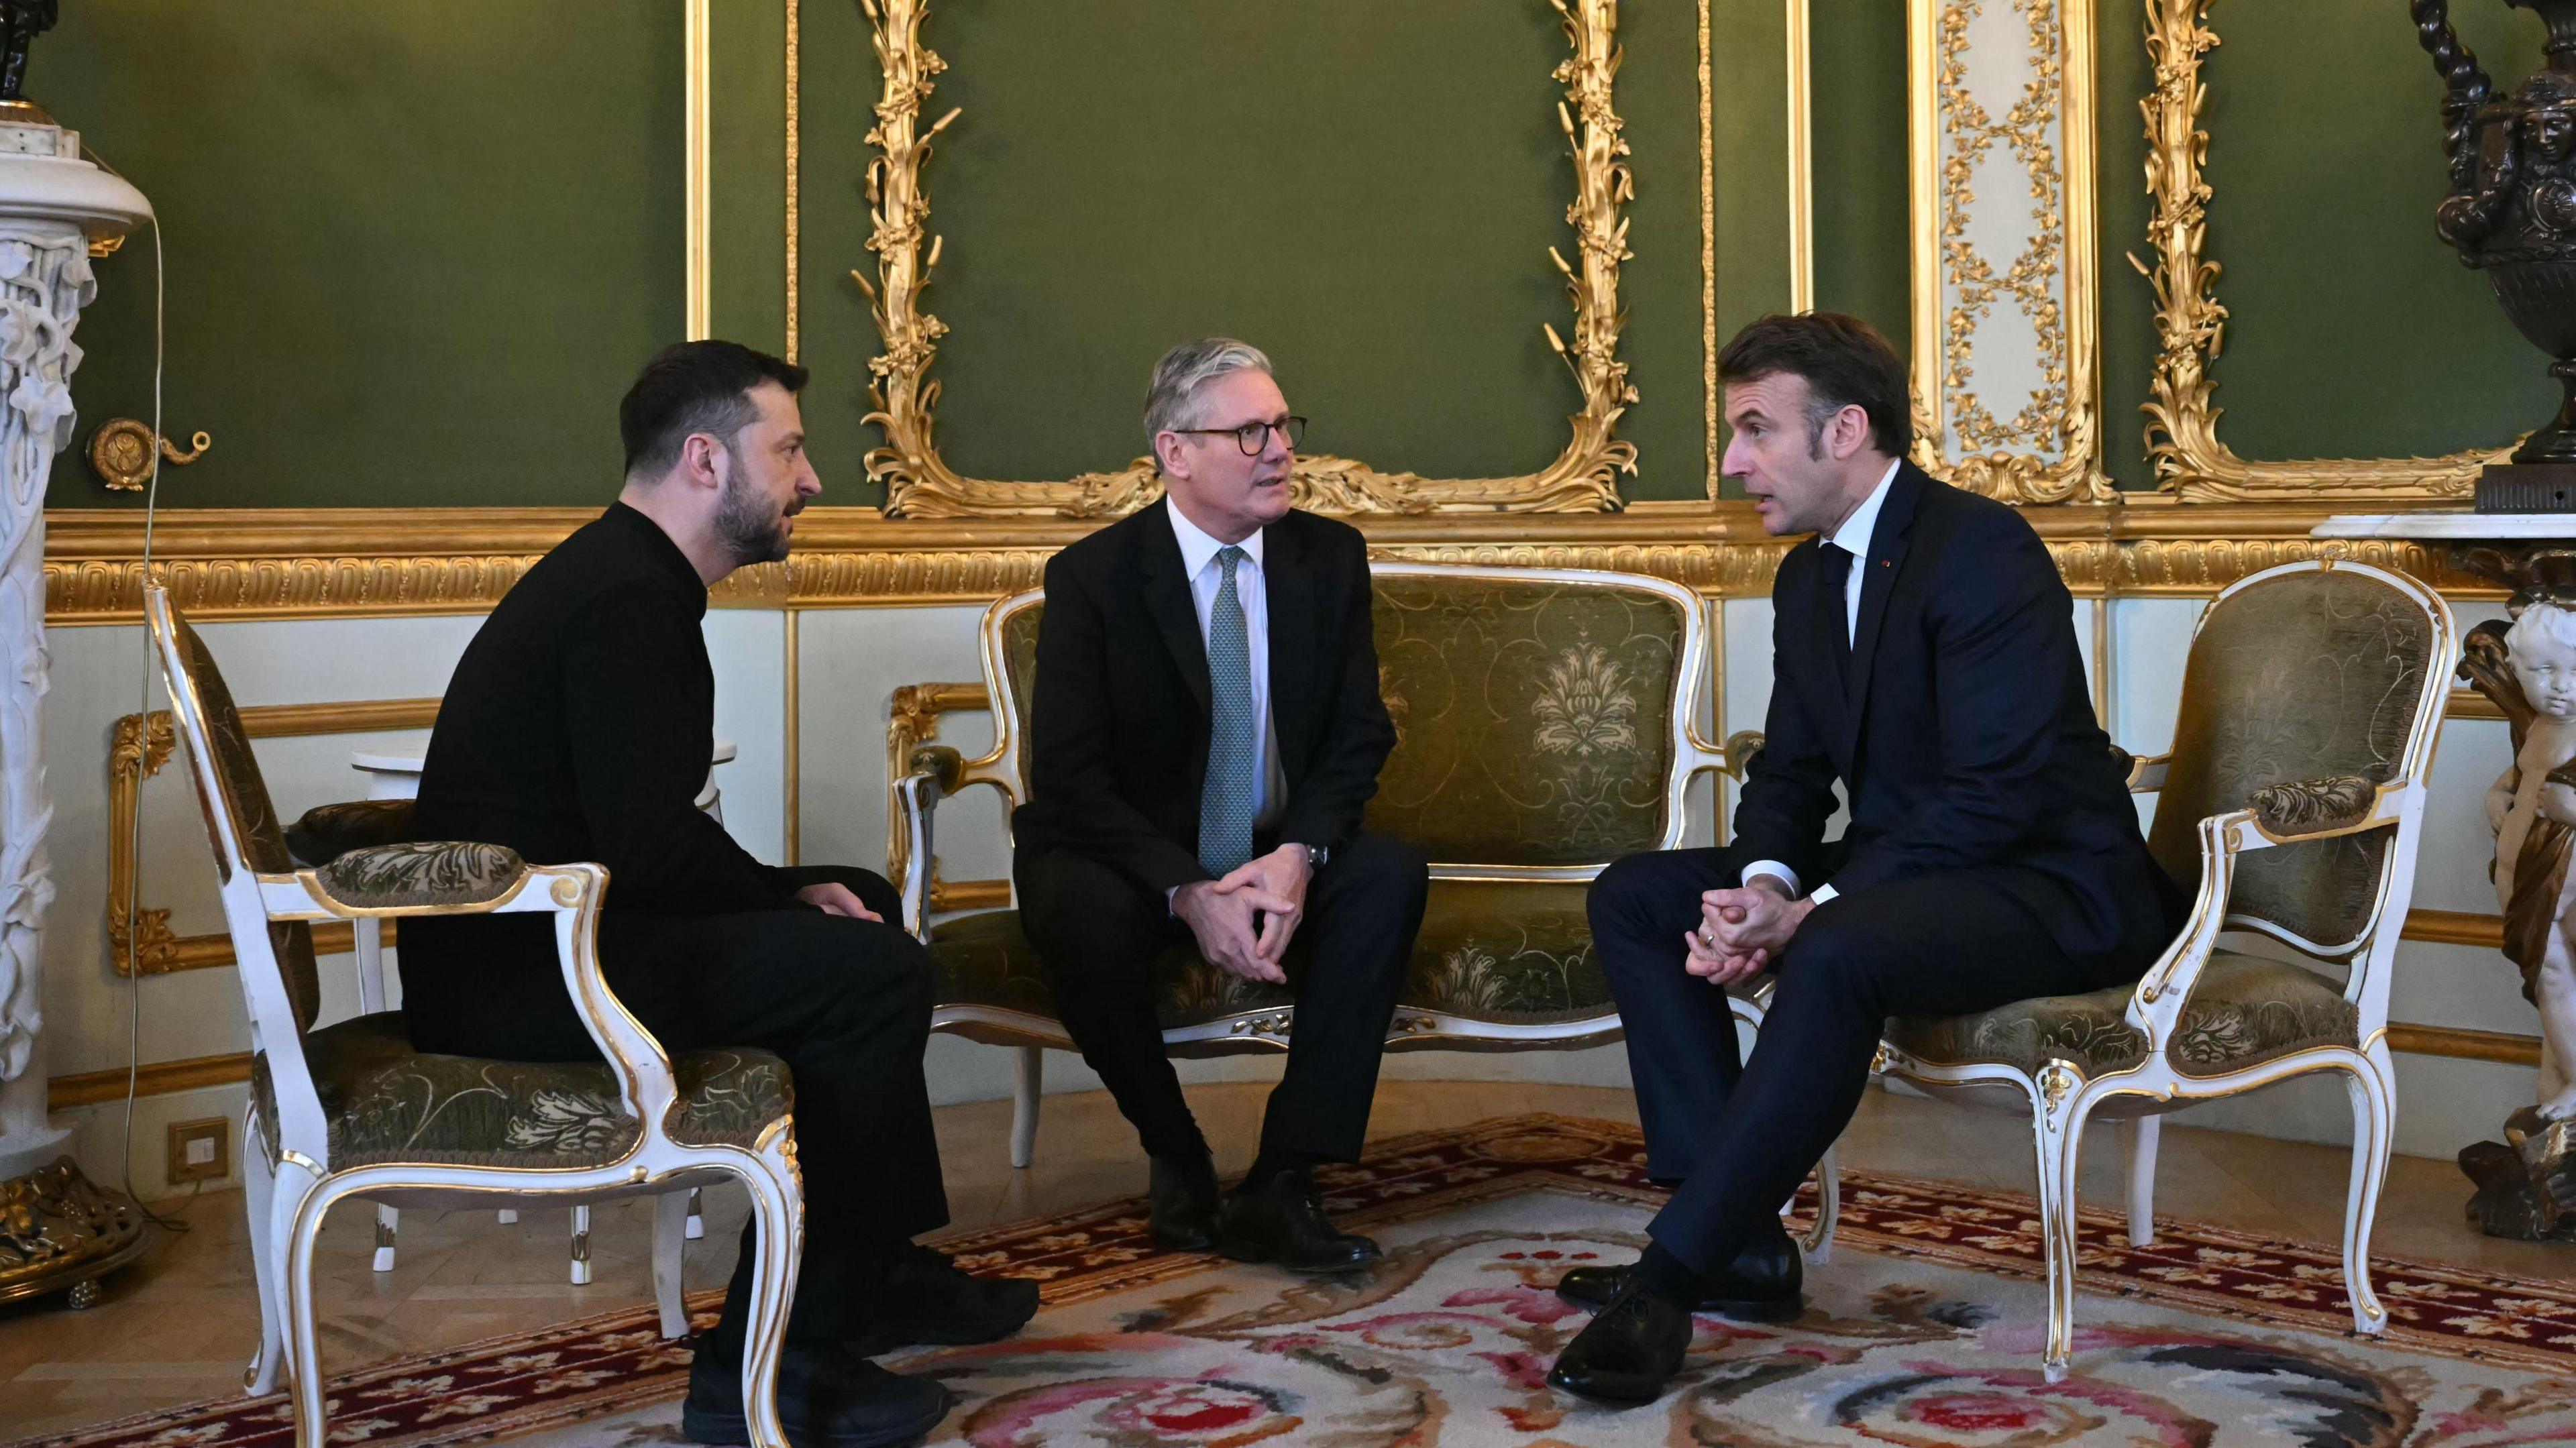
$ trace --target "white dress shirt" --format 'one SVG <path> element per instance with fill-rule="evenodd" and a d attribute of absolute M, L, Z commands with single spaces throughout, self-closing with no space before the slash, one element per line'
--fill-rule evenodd
<path fill-rule="evenodd" d="M 1862 565 L 1868 555 L 1878 518 L 1900 464 L 1892 460 L 1871 494 L 1845 518 L 1826 541 L 1825 546 L 1842 549 L 1854 558 L 1845 581 L 1846 642 L 1856 644 L 1858 617 L 1866 570 Z M 1771 874 L 1787 886 L 1793 898 L 1801 892 L 1798 875 L 1784 863 L 1765 859 L 1752 862 L 1743 868 L 1741 882 L 1748 887 L 1756 874 Z M 1820 885 L 1813 895 L 1814 903 L 1821 904 L 1837 896 L 1831 884 Z"/>
<path fill-rule="evenodd" d="M 1247 555 L 1236 565 L 1236 587 L 1246 629 L 1255 750 L 1262 762 L 1260 776 L 1254 783 L 1254 822 L 1256 830 L 1273 826 L 1283 811 L 1286 789 L 1272 724 L 1263 534 L 1259 529 L 1236 545 Z M 1167 507 L 1190 585 L 1203 647 L 1224 575 L 1216 556 L 1226 545 L 1191 523 L 1176 503 Z"/>

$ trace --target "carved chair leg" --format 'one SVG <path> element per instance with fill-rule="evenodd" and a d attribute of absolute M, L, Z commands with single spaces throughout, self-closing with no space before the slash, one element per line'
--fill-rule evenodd
<path fill-rule="evenodd" d="M 2082 1109 L 2079 1105 L 2081 1079 L 2061 1063 L 2052 1061 L 2040 1071 L 2033 1103 L 2038 1192 L 2046 1265 L 2048 1312 L 2043 1368 L 2047 1383 L 2061 1382 L 2069 1372 L 2077 1263 L 2076 1198 Z"/>
<path fill-rule="evenodd" d="M 1839 1173 L 1836 1148 L 1829 1147 L 1814 1170 L 1819 1200 L 1816 1219 L 1799 1243 L 1806 1261 L 1810 1266 L 1823 1266 L 1830 1260 L 1833 1235 L 1839 1219 Z"/>
<path fill-rule="evenodd" d="M 329 1443 L 327 1382 L 320 1365 L 315 1313 L 314 1251 L 329 1204 L 327 1199 L 279 1224 L 284 1313 L 283 1330 L 297 1448 L 324 1448 Z"/>
<path fill-rule="evenodd" d="M 2383 1335 L 2389 1319 L 2370 1281 L 2369 1249 L 2379 1198 L 2389 1165 L 2394 1125 L 2393 1073 L 2383 1041 L 2365 1055 L 2366 1070 L 2349 1072 L 2347 1089 L 2354 1115 L 2354 1141 L 2344 1234 L 2344 1275 L 2357 1333 Z"/>
<path fill-rule="evenodd" d="M 666 1339 L 679 1339 L 687 1334 L 689 1326 L 683 1300 L 683 1255 L 685 1227 L 696 1193 L 666 1192 L 656 1198 L 651 1260 L 651 1271 L 661 1334 Z"/>
<path fill-rule="evenodd" d="M 399 1219 L 399 1208 L 380 1204 L 376 1208 L 375 1243 L 371 1266 L 375 1273 L 391 1272 L 395 1266 Z"/>
<path fill-rule="evenodd" d="M 1044 1047 L 1024 1046 L 1018 1049 L 1015 1078 L 1014 1113 L 1010 1144 L 1012 1167 L 1023 1170 L 1031 1164 L 1041 1105 L 1043 1078 Z"/>
<path fill-rule="evenodd" d="M 259 1338 L 243 1381 L 248 1396 L 259 1397 L 275 1391 L 283 1361 L 282 1298 L 278 1259 L 279 1224 L 274 1220 L 276 1195 L 273 1170 L 258 1145 L 255 1124 L 246 1124 L 243 1135 L 245 1203 L 259 1307 Z"/>
<path fill-rule="evenodd" d="M 2130 1158 L 2128 1188 L 2128 1241 L 2132 1247 L 2141 1248 L 2152 1245 L 2155 1235 L 2153 1202 L 2162 1117 L 2154 1115 L 2136 1117 L 2131 1124 Z"/>
<path fill-rule="evenodd" d="M 752 1448 L 789 1448 L 775 1402 L 776 1377 L 782 1352 L 786 1318 L 795 1287 L 798 1261 L 789 1244 L 801 1237 L 801 1205 L 788 1185 L 793 1171 L 783 1152 L 774 1146 L 762 1155 L 771 1173 L 744 1173 L 755 1222 L 755 1261 L 742 1364 L 746 1425 Z"/>
<path fill-rule="evenodd" d="M 584 1205 L 571 1208 L 570 1270 L 569 1274 L 572 1285 L 581 1286 L 589 1285 L 592 1279 L 592 1268 L 590 1258 L 590 1242 L 591 1210 L 589 1206 Z"/>

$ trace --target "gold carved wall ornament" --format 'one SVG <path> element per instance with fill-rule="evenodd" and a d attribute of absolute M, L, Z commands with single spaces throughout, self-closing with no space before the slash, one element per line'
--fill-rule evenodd
<path fill-rule="evenodd" d="M 2207 94 L 2201 72 L 2204 57 L 2221 42 L 2206 20 L 2214 0 L 2146 0 L 2145 34 L 2154 86 L 2141 104 L 2147 139 L 2146 186 L 2152 200 L 2153 267 L 2131 258 L 2154 287 L 2159 348 L 2144 432 L 2161 490 L 2187 501 L 2276 501 L 2385 503 L 2416 499 L 2466 499 L 2482 466 L 2504 460 L 2516 443 L 2436 457 L 2251 461 L 2240 457 L 2218 436 L 2212 367 L 2222 351 L 2227 311 L 2215 296 L 2221 265 L 2205 258 L 2206 211 L 2214 193 L 2202 174 L 2210 139 L 2200 120 Z"/>
<path fill-rule="evenodd" d="M 2093 0 L 1909 0 L 1913 367 L 1919 465 L 1954 484 L 2013 503 L 2112 502 L 2119 496 L 2100 466 Z M 2012 194 L 1979 198 L 1976 184 L 2000 176 Z M 1999 239 L 2015 248 L 2010 255 L 1989 254 Z"/>
<path fill-rule="evenodd" d="M 884 351 L 871 362 L 870 421 L 887 439 L 865 459 L 869 478 L 887 485 L 887 514 L 911 518 L 1020 516 L 1089 518 L 1124 514 L 1158 497 L 1161 483 L 1150 458 L 1063 481 L 1005 482 L 966 478 L 945 464 L 934 439 L 940 382 L 930 376 L 946 326 L 921 305 L 941 253 L 941 239 L 928 233 L 923 173 L 933 139 L 960 114 L 953 108 L 925 126 L 921 117 L 946 63 L 922 41 L 928 0 L 862 0 L 884 82 L 868 141 L 877 151 L 866 173 L 876 277 L 851 273 L 869 299 Z M 1623 208 L 1635 192 L 1612 87 L 1622 56 L 1615 39 L 1618 0 L 1553 0 L 1572 52 L 1553 73 L 1566 92 L 1557 110 L 1575 168 L 1575 196 L 1565 215 L 1576 239 L 1576 260 L 1550 249 L 1574 307 L 1571 341 L 1545 325 L 1546 340 L 1571 369 L 1583 400 L 1562 453 L 1539 473 L 1507 478 L 1427 479 L 1411 473 L 1384 473 L 1356 460 L 1321 455 L 1298 457 L 1290 483 L 1298 505 L 1341 514 L 1506 511 L 1585 512 L 1618 508 L 1617 475 L 1635 470 L 1635 445 L 1614 436 L 1616 422 L 1638 395 L 1618 357 L 1620 264 L 1631 257 Z"/>

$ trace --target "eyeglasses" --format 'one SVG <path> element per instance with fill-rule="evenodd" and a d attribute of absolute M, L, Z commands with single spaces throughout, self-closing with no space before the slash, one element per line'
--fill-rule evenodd
<path fill-rule="evenodd" d="M 1233 436 L 1244 456 L 1258 456 L 1265 446 L 1270 432 L 1276 430 L 1292 452 L 1298 445 L 1309 423 L 1305 417 L 1291 416 L 1277 423 L 1254 421 L 1232 428 L 1171 429 L 1176 433 Z"/>

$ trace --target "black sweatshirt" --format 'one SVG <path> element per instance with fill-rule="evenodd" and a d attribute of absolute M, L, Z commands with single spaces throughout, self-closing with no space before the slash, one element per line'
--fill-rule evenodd
<path fill-rule="evenodd" d="M 652 519 L 620 502 L 555 548 L 512 587 L 465 649 L 446 693 L 425 761 L 412 833 L 421 840 L 479 840 L 511 847 L 532 865 L 596 861 L 612 875 L 605 908 L 617 914 L 700 915 L 799 907 L 787 872 L 758 862 L 694 803 L 709 773 L 715 686 L 701 628 L 708 592 L 684 554 Z M 436 1050 L 452 1012 L 498 1009 L 569 1009 L 546 916 L 424 917 L 402 922 L 399 957 L 415 1044 Z"/>

